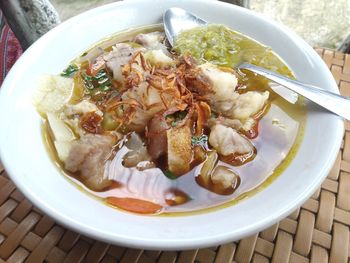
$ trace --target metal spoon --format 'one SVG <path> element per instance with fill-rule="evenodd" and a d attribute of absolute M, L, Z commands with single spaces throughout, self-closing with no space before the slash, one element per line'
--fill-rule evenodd
<path fill-rule="evenodd" d="M 246 63 L 242 63 L 237 68 L 251 71 L 285 87 L 307 98 L 315 103 L 336 114 L 350 121 L 350 98 L 345 97 L 322 89 L 318 87 L 287 78 L 279 74 L 261 67 Z M 181 8 L 169 8 L 164 14 L 163 18 L 165 33 L 170 44 L 173 46 L 177 36 L 183 30 L 189 29 L 198 26 L 208 24 L 205 20 L 201 19 Z"/>

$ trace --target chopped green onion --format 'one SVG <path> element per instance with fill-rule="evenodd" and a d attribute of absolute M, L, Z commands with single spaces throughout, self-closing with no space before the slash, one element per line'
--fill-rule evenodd
<path fill-rule="evenodd" d="M 74 64 L 70 64 L 61 74 L 61 76 L 66 77 L 70 77 L 71 75 L 79 70 L 78 66 Z"/>
<path fill-rule="evenodd" d="M 165 170 L 164 172 L 163 170 L 164 175 L 170 179 L 172 180 L 177 179 L 177 177 L 174 173 L 169 170 Z"/>
<path fill-rule="evenodd" d="M 207 144 L 208 140 L 208 136 L 206 135 L 203 135 L 199 136 L 192 136 L 191 141 L 191 142 L 193 146 L 202 145 L 202 146 L 206 144 Z"/>
<path fill-rule="evenodd" d="M 83 73 L 81 74 L 84 82 L 84 85 L 87 90 L 91 90 L 94 89 L 94 86 L 92 82 L 93 81 L 93 77 L 86 74 L 87 73 Z M 90 91 L 86 91 L 88 92 Z"/>
<path fill-rule="evenodd" d="M 210 117 L 213 118 L 217 118 L 218 116 L 218 114 L 216 112 L 212 111 L 211 110 L 211 114 Z"/>
<path fill-rule="evenodd" d="M 102 69 L 95 75 L 97 76 L 91 76 L 85 73 L 82 73 L 82 76 L 84 81 L 85 87 L 89 90 L 91 90 L 97 88 L 101 90 L 102 91 L 107 91 L 111 90 L 112 86 L 112 82 L 111 82 L 110 78 L 107 73 L 104 69 Z M 89 93 L 88 91 L 87 94 Z"/>
<path fill-rule="evenodd" d="M 183 120 L 186 116 L 188 112 L 187 110 L 183 111 L 178 111 L 174 113 L 170 114 L 166 116 L 167 121 L 169 121 L 168 123 L 170 122 L 172 127 L 175 127 L 179 121 Z"/>

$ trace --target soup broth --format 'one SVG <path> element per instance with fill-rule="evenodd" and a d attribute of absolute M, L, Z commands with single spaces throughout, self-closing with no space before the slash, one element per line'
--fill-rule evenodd
<path fill-rule="evenodd" d="M 38 108 L 45 118 L 43 132 L 48 150 L 61 171 L 74 185 L 110 206 L 141 214 L 184 215 L 231 205 L 265 187 L 285 169 L 294 157 L 302 140 L 306 117 L 306 110 L 301 98 L 293 105 L 287 102 L 271 89 L 271 85 L 267 79 L 247 71 L 241 72 L 235 69 L 236 64 L 245 61 L 273 70 L 289 77 L 294 77 L 287 65 L 269 48 L 246 36 L 220 25 L 213 25 L 182 33 L 172 51 L 162 39 L 149 49 L 147 35 L 164 30 L 159 24 L 118 33 L 102 41 L 74 60 L 63 73 L 64 77 L 72 80 L 73 86 L 69 100 L 58 115 Z M 254 96 L 269 96 L 258 110 L 243 118 L 246 111 L 227 113 L 227 102 L 216 104 L 215 100 L 220 92 L 205 93 L 198 83 L 198 74 L 205 77 L 204 83 L 216 83 L 210 77 L 210 72 L 216 70 L 225 78 L 238 80 L 234 90 L 236 98 L 249 92 L 256 92 Z M 186 79 L 177 86 L 180 91 L 182 101 L 176 104 L 176 112 L 170 106 L 155 112 L 152 107 L 141 109 L 148 119 L 143 123 L 134 119 L 141 114 L 140 100 L 129 92 L 137 87 L 139 91 L 143 85 L 140 77 L 148 83 L 148 88 L 160 85 L 162 90 L 169 90 L 179 77 Z M 220 144 L 224 136 L 214 136 L 216 132 L 223 132 L 229 136 L 235 136 L 228 140 L 245 141 L 246 145 L 240 145 L 232 155 Z M 114 69 L 111 57 L 125 52 L 116 49 L 130 47 L 133 53 L 128 58 L 137 62 L 123 61 L 121 72 Z M 65 142 L 59 142 L 56 127 L 64 125 Z M 84 163 L 88 158 L 102 160 L 103 167 Z M 172 93 L 164 93 L 163 103 L 172 103 Z M 96 106 L 92 110 L 83 112 L 91 104 L 81 105 L 85 99 Z M 156 148 L 165 141 L 167 146 L 165 152 Z M 79 148 L 83 152 L 73 158 L 71 154 Z M 164 131 L 154 130 L 161 124 L 165 125 Z M 147 91 L 148 96 L 144 100 L 150 99 L 153 89 Z M 111 147 L 107 155 L 102 154 L 106 147 Z M 190 133 L 190 146 L 187 142 L 186 133 Z M 117 74 L 126 79 L 123 84 Z M 140 72 L 143 66 L 142 77 L 134 72 Z M 95 176 L 102 170 L 102 177 Z M 162 33 L 150 37 L 158 38 Z M 168 152 L 175 151 L 174 157 Z M 187 76 L 188 70 L 193 75 Z M 185 152 L 190 147 L 190 154 Z"/>

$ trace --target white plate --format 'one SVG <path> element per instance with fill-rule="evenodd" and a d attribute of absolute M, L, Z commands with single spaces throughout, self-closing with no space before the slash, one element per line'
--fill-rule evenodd
<path fill-rule="evenodd" d="M 297 155 L 285 172 L 266 189 L 252 197 L 233 206 L 213 212 L 190 216 L 176 217 L 162 217 L 140 216 L 122 212 L 104 205 L 78 190 L 65 179 L 50 159 L 43 144 L 41 130 L 41 120 L 31 102 L 32 93 L 36 89 L 35 80 L 44 73 L 57 74 L 74 58 L 95 42 L 111 34 L 127 28 L 161 22 L 162 14 L 167 8 L 176 6 L 184 8 L 200 16 L 207 21 L 225 24 L 272 47 L 287 63 L 295 73 L 298 79 L 334 92 L 338 92 L 337 86 L 325 64 L 311 47 L 289 30 L 249 10 L 216 1 L 143 0 L 145 1 L 121 1 L 92 10 L 77 16 L 63 23 L 45 35 L 30 47 L 17 62 L 8 75 L 1 90 L 0 101 L 0 156 L 7 171 L 16 185 L 30 201 L 60 223 L 79 232 L 104 241 L 132 247 L 141 247 L 151 249 L 185 249 L 209 246 L 243 238 L 269 226 L 286 216 L 299 206 L 316 190 L 328 173 L 338 153 L 343 133 L 343 123 L 341 119 L 324 111 L 309 110 L 304 140 Z"/>

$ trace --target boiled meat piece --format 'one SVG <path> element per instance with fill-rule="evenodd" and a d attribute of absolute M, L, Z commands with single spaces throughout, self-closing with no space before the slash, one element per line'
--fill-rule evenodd
<path fill-rule="evenodd" d="M 148 154 L 147 149 L 139 135 L 137 133 L 133 132 L 128 140 L 125 145 L 129 150 L 129 152 L 123 157 L 124 163 L 123 163 L 125 167 L 136 167 L 139 163 L 147 161 L 148 162 L 152 160 L 150 155 Z"/>
<path fill-rule="evenodd" d="M 108 186 L 110 182 L 104 176 L 104 166 L 106 161 L 109 157 L 111 153 L 113 145 L 113 141 L 112 137 L 92 134 L 88 134 L 81 137 L 80 140 L 73 142 L 67 159 L 65 161 L 65 169 L 69 171 L 74 173 L 79 172 L 80 176 L 88 186 L 95 190 L 100 190 Z"/>
<path fill-rule="evenodd" d="M 235 130 L 227 127 L 220 124 L 216 124 L 218 125 L 213 126 L 209 137 L 209 142 L 212 147 L 220 154 L 225 156 L 237 153 L 238 154 L 243 154 L 251 152 L 254 150 L 253 145 L 246 138 L 241 135 Z"/>
<path fill-rule="evenodd" d="M 164 33 L 158 32 L 150 32 L 152 33 L 142 34 L 144 33 L 139 34 L 136 36 L 134 41 L 139 44 L 143 46 L 148 49 L 154 49 L 158 47 L 164 41 L 165 37 Z"/>
<path fill-rule="evenodd" d="M 269 92 L 268 91 L 262 92 L 253 91 L 249 91 L 245 93 L 238 96 L 234 101 L 233 106 L 229 112 L 228 114 L 235 118 L 242 119 L 246 119 L 252 116 L 257 113 L 263 108 L 267 101 L 269 96 Z"/>
<path fill-rule="evenodd" d="M 103 58 L 106 62 L 107 67 L 113 74 L 113 78 L 118 81 L 122 83 L 123 82 L 122 67 L 123 65 L 127 64 L 134 54 L 138 51 L 143 50 L 142 48 L 135 48 L 128 44 L 124 43 L 119 43 L 114 46 L 113 45 L 113 50 L 107 54 L 103 56 Z"/>
<path fill-rule="evenodd" d="M 238 82 L 236 77 L 233 73 L 220 70 L 217 66 L 209 63 L 205 63 L 198 67 L 201 71 L 201 73 L 208 81 L 210 85 L 210 88 L 205 96 L 209 101 L 212 106 L 219 112 L 224 112 L 228 110 L 232 107 L 233 102 L 238 95 L 235 91 Z M 198 77 L 201 78 L 201 76 Z"/>
<path fill-rule="evenodd" d="M 91 112 L 94 112 L 99 115 L 102 116 L 103 114 L 94 103 L 92 103 L 86 100 L 84 100 L 76 104 L 68 104 L 66 105 L 65 114 L 69 116 L 77 114 L 83 114 Z"/>

